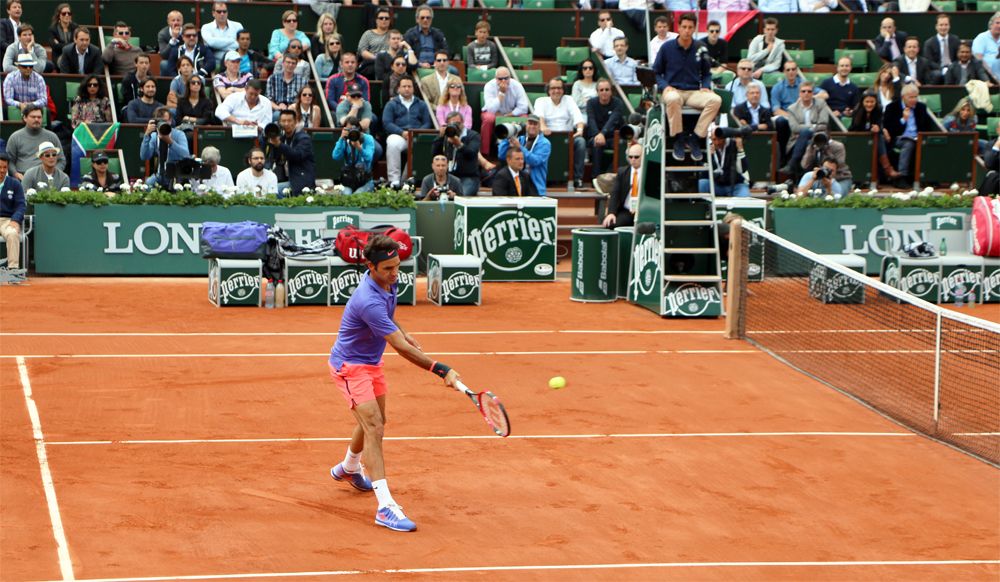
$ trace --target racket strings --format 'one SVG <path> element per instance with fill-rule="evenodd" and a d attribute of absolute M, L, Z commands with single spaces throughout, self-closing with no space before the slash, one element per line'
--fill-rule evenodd
<path fill-rule="evenodd" d="M 505 436 L 509 433 L 510 428 L 508 419 L 505 411 L 503 407 L 493 395 L 488 393 L 484 393 L 480 395 L 480 406 L 485 418 L 498 434 Z"/>

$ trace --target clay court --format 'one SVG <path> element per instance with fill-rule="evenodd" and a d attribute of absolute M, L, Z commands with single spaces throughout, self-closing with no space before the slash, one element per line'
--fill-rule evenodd
<path fill-rule="evenodd" d="M 218 309 L 207 303 L 205 279 L 39 279 L 26 286 L 0 289 L 0 440 L 0 576 L 3 580 L 294 579 L 359 578 L 417 580 L 1000 580 L 1000 473 L 995 467 L 908 430 L 741 341 L 724 340 L 722 320 L 666 320 L 628 304 L 581 304 L 568 301 L 569 284 L 486 284 L 482 307 L 399 306 L 397 319 L 429 352 L 457 369 L 471 388 L 494 390 L 507 406 L 514 432 L 508 440 L 494 437 L 467 399 L 390 352 L 385 359 L 390 386 L 385 464 L 394 495 L 418 525 L 417 533 L 401 534 L 374 526 L 375 499 L 329 478 L 328 470 L 342 458 L 353 420 L 328 378 L 326 360 L 343 308 Z M 546 380 L 560 374 L 569 380 L 566 389 L 550 390 Z M 995 304 L 974 314 L 999 321 Z"/>

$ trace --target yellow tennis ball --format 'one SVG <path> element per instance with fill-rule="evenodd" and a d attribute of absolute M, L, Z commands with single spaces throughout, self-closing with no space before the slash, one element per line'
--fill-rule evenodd
<path fill-rule="evenodd" d="M 552 377 L 548 382 L 548 384 L 551 389 L 560 389 L 566 387 L 566 381 L 564 377 L 560 376 Z"/>

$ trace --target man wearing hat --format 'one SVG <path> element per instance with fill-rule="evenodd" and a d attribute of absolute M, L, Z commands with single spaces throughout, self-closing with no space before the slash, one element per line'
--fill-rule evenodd
<path fill-rule="evenodd" d="M 82 184 L 91 186 L 95 190 L 100 189 L 106 192 L 116 192 L 120 190 L 123 182 L 121 176 L 110 171 L 109 168 L 109 158 L 106 152 L 102 151 L 96 151 L 92 154 L 91 161 L 92 169 L 90 173 L 86 174 L 82 177 Z"/>
<path fill-rule="evenodd" d="M 44 108 L 47 104 L 47 93 L 44 78 L 38 73 L 33 70 L 35 59 L 31 54 L 23 53 L 17 56 L 16 63 L 18 72 L 7 75 L 3 82 L 3 92 L 5 104 L 9 107 L 18 107 L 23 110 L 27 105 L 31 104 Z"/>
<path fill-rule="evenodd" d="M 254 78 L 250 72 L 244 73 L 240 71 L 241 54 L 233 50 L 227 52 L 224 59 L 224 66 L 222 71 L 218 74 L 214 76 L 213 86 L 219 96 L 220 100 L 223 100 L 233 93 L 245 91 L 248 82 Z"/>
<path fill-rule="evenodd" d="M 376 119 L 370 103 L 364 96 L 364 92 L 360 84 L 355 81 L 346 86 L 346 98 L 340 101 L 336 108 L 335 117 L 337 125 L 341 127 L 345 125 L 345 119 L 354 118 L 363 132 L 371 134 L 371 125 Z M 376 140 L 373 148 L 375 148 L 373 160 L 377 161 L 382 158 L 384 151 L 381 145 Z"/>
<path fill-rule="evenodd" d="M 42 108 L 34 104 L 29 104 L 22 109 L 22 114 L 25 125 L 22 129 L 15 131 L 8 139 L 6 151 L 10 159 L 9 170 L 11 175 L 22 181 L 24 172 L 41 163 L 38 154 L 40 145 L 44 142 L 59 143 L 59 139 L 53 132 L 43 128 L 43 113 Z M 66 168 L 66 160 L 64 155 L 59 151 L 57 165 L 61 168 Z"/>
<path fill-rule="evenodd" d="M 37 157 L 41 163 L 24 172 L 22 182 L 25 188 L 38 190 L 45 189 L 59 190 L 70 185 L 69 177 L 61 170 L 57 166 L 60 149 L 50 141 L 44 141 L 38 146 Z"/>
<path fill-rule="evenodd" d="M 525 130 L 516 137 L 510 137 L 506 140 L 499 143 L 498 150 L 498 158 L 505 159 L 508 150 L 524 150 L 525 169 L 528 173 L 538 195 L 542 196 L 546 194 L 547 171 L 549 159 L 551 154 L 551 142 L 541 133 L 540 120 L 538 116 L 534 114 L 527 115 Z"/>

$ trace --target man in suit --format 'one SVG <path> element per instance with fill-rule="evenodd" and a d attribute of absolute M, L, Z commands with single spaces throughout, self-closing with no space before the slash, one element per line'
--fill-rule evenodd
<path fill-rule="evenodd" d="M 0 54 L 6 51 L 6 48 L 12 44 L 16 44 L 18 40 L 18 30 L 21 26 L 22 4 L 21 0 L 7 0 L 6 4 L 7 8 L 7 17 L 0 20 Z"/>
<path fill-rule="evenodd" d="M 896 60 L 902 54 L 905 41 L 908 35 L 902 31 L 897 31 L 893 18 L 884 18 L 881 23 L 879 35 L 873 39 L 876 51 L 880 57 L 890 62 Z"/>
<path fill-rule="evenodd" d="M 926 105 L 918 100 L 919 90 L 914 84 L 907 84 L 901 90 L 901 100 L 892 102 L 886 107 L 883 117 L 883 123 L 890 136 L 890 142 L 887 148 L 891 150 L 898 148 L 900 152 L 896 170 L 902 175 L 897 179 L 896 186 L 902 188 L 908 187 L 913 181 L 912 163 L 915 154 L 917 134 L 921 132 L 936 131 L 937 127 L 927 110 Z"/>
<path fill-rule="evenodd" d="M 161 75 L 173 77 L 179 73 L 177 67 L 180 56 L 188 56 L 193 61 L 196 73 L 198 72 L 207 77 L 215 70 L 215 61 L 214 52 L 205 45 L 199 41 L 199 28 L 193 24 L 189 23 L 184 25 L 182 35 L 183 42 L 176 46 L 169 46 L 160 53 L 162 59 L 160 68 Z"/>
<path fill-rule="evenodd" d="M 774 131 L 774 125 L 771 110 L 760 103 L 761 99 L 761 91 L 759 87 L 752 85 L 746 90 L 746 101 L 735 107 L 731 112 L 741 126 L 748 126 L 754 131 Z"/>
<path fill-rule="evenodd" d="M 101 51 L 91 43 L 91 37 L 88 28 L 80 26 L 74 31 L 74 42 L 66 45 L 58 59 L 58 69 L 60 73 L 82 75 L 97 74 L 103 70 L 103 62 L 101 58 Z"/>
<path fill-rule="evenodd" d="M 948 68 L 944 76 L 944 85 L 963 85 L 970 80 L 978 80 L 989 83 L 992 82 L 981 61 L 974 58 L 970 42 L 961 42 L 958 48 L 957 58 Z"/>
<path fill-rule="evenodd" d="M 958 36 L 950 33 L 950 16 L 945 13 L 939 13 L 936 22 L 936 35 L 926 40 L 923 46 L 922 55 L 944 72 L 957 58 L 958 48 L 961 42 Z"/>
<path fill-rule="evenodd" d="M 507 151 L 506 162 L 506 167 L 500 168 L 495 176 L 492 186 L 492 195 L 497 196 L 504 196 L 513 197 L 538 195 L 528 173 L 524 171 L 525 160 L 523 150 L 511 148 Z"/>
<path fill-rule="evenodd" d="M 919 40 L 915 37 L 908 37 L 904 44 L 904 54 L 897 58 L 893 63 L 904 83 L 915 83 L 919 86 L 937 84 L 940 78 L 940 73 L 937 67 L 928 59 L 919 55 L 920 47 Z"/>
<path fill-rule="evenodd" d="M 639 144 L 632 144 L 627 151 L 628 165 L 618 169 L 616 174 L 606 214 L 602 222 L 603 226 L 610 229 L 626 226 L 631 226 L 635 223 L 632 211 L 632 198 L 639 195 L 641 184 L 643 147 Z"/>
<path fill-rule="evenodd" d="M 791 148 L 788 163 L 778 171 L 788 175 L 797 175 L 800 170 L 800 163 L 806 148 L 811 140 L 814 133 L 827 130 L 832 114 L 825 102 L 814 98 L 814 87 L 812 83 L 807 81 L 800 85 L 799 100 L 788 108 L 788 120 L 790 133 L 797 137 Z"/>
<path fill-rule="evenodd" d="M 449 84 L 462 84 L 461 78 L 449 72 L 449 59 L 446 51 L 438 50 L 435 56 L 432 73 L 423 77 L 420 81 L 420 86 L 424 97 L 426 101 L 431 107 L 432 111 L 436 110 L 442 94 L 447 94 Z"/>

